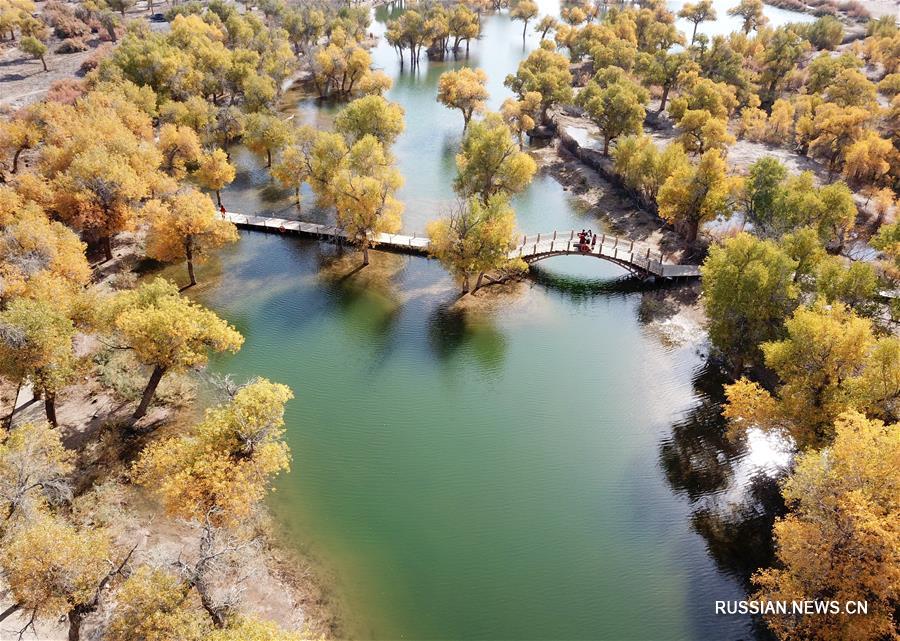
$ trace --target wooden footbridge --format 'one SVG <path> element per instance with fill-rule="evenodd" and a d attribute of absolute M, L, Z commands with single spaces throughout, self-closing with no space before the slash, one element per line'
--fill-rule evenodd
<path fill-rule="evenodd" d="M 552 257 L 566 255 L 590 256 L 616 264 L 638 277 L 674 279 L 697 278 L 700 274 L 698 266 L 669 263 L 661 253 L 634 241 L 604 234 L 597 236 L 592 244 L 580 243 L 576 233 L 573 229 L 561 234 L 555 231 L 549 234 L 525 235 L 519 241 L 517 247 L 508 254 L 511 259 L 519 258 L 530 264 Z M 240 228 L 270 232 L 305 236 L 338 243 L 350 242 L 350 236 L 338 226 L 263 216 L 257 216 L 226 212 L 223 217 Z M 371 238 L 380 249 L 398 252 L 427 255 L 429 248 L 429 238 L 415 235 L 390 234 L 380 233 Z"/>

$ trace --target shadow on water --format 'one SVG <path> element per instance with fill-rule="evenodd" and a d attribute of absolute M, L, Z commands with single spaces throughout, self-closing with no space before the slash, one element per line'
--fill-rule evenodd
<path fill-rule="evenodd" d="M 659 460 L 671 488 L 691 501 L 691 527 L 704 538 L 709 553 L 721 571 L 738 579 L 747 590 L 751 589 L 750 578 L 753 572 L 772 563 L 774 554 L 771 532 L 775 518 L 784 513 L 784 504 L 780 494 L 777 475 L 752 466 L 748 444 L 729 436 L 722 412 L 725 380 L 719 369 L 708 361 L 697 372 L 692 382 L 696 397 L 701 401 L 672 427 L 670 435 L 660 443 Z"/>
<path fill-rule="evenodd" d="M 445 303 L 437 307 L 429 318 L 428 325 L 429 344 L 434 354 L 442 361 L 447 361 L 464 350 L 469 350 L 478 364 L 486 369 L 495 370 L 501 368 L 507 347 L 505 337 L 487 320 L 472 312 L 457 308 L 451 303 Z"/>

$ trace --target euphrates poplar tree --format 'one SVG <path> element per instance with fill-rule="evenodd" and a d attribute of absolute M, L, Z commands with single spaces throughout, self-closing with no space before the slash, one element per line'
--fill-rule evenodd
<path fill-rule="evenodd" d="M 214 313 L 180 295 L 174 284 L 159 278 L 134 290 L 119 293 L 109 301 L 103 313 L 109 328 L 120 336 L 141 362 L 152 368 L 152 373 L 133 418 L 138 419 L 146 414 L 161 379 L 167 372 L 200 366 L 206 363 L 209 350 L 237 352 L 243 342 L 242 335 Z"/>

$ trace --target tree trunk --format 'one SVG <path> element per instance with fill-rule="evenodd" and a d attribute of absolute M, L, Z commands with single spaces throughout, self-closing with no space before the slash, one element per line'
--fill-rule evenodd
<path fill-rule="evenodd" d="M 56 411 L 56 398 L 54 393 L 47 392 L 44 399 L 46 418 L 47 416 L 48 421 L 54 428 L 58 426 Z"/>
<path fill-rule="evenodd" d="M 68 641 L 80 641 L 80 632 L 84 614 L 76 610 L 71 610 L 68 615 L 69 622 Z"/>
<path fill-rule="evenodd" d="M 363 246 L 363 266 L 368 266 L 369 264 L 369 249 L 367 241 Z"/>
<path fill-rule="evenodd" d="M 603 156 L 608 158 L 609 154 L 609 147 L 610 139 L 606 137 L 604 137 L 604 141 Z"/>
<path fill-rule="evenodd" d="M 695 42 L 697 30 L 699 24 L 700 23 L 696 22 L 694 24 L 691 41 L 691 47 Z"/>
<path fill-rule="evenodd" d="M 16 174 L 18 167 L 18 163 L 19 157 L 21 153 L 24 149 L 19 147 L 15 152 L 13 158 L 11 173 Z"/>
<path fill-rule="evenodd" d="M 666 104 L 671 85 L 668 84 L 663 86 L 663 92 L 660 103 L 660 107 L 657 114 L 661 114 L 665 109 Z"/>
<path fill-rule="evenodd" d="M 687 243 L 691 244 L 695 242 L 697 238 L 699 229 L 699 221 L 687 221 L 685 224 L 685 238 Z"/>
<path fill-rule="evenodd" d="M 463 278 L 462 291 L 462 295 L 465 295 L 469 293 L 470 286 L 469 273 L 465 273 Z"/>
<path fill-rule="evenodd" d="M 133 416 L 134 419 L 139 419 L 145 415 L 153 398 L 160 381 L 166 370 L 164 367 L 157 365 L 154 368 L 148 383 L 143 393 L 141 401 Z"/>
<path fill-rule="evenodd" d="M 14 396 L 13 402 L 13 406 L 8 417 L 6 427 L 8 432 L 12 427 L 14 417 L 17 407 L 17 403 L 22 384 L 22 380 L 20 379 L 17 384 L 16 390 Z"/>
<path fill-rule="evenodd" d="M 484 272 L 480 272 L 477 280 L 476 283 L 473 293 L 478 291 L 481 286 L 485 274 Z"/>
<path fill-rule="evenodd" d="M 0 614 L 0 622 L 1 622 L 14 613 L 20 609 L 21 609 L 21 604 L 15 603 L 10 606 L 1 613 Z"/>
<path fill-rule="evenodd" d="M 527 26 L 528 22 L 527 19 L 524 23 L 522 37 L 524 45 L 526 38 Z"/>
<path fill-rule="evenodd" d="M 196 280 L 195 276 L 193 260 L 192 237 L 189 235 L 185 241 L 185 249 L 187 266 L 189 277 L 189 287 L 196 285 Z"/>
<path fill-rule="evenodd" d="M 272 164 L 272 153 L 270 149 L 266 149 L 267 157 L 267 168 L 271 168 Z"/>
<path fill-rule="evenodd" d="M 43 68 L 45 72 L 48 72 L 49 70 L 46 63 L 45 59 L 42 55 L 40 58 L 41 63 L 42 61 Z"/>
<path fill-rule="evenodd" d="M 218 206 L 221 207 L 223 206 L 222 203 L 221 199 L 220 190 L 215 190 L 217 201 Z"/>
<path fill-rule="evenodd" d="M 111 245 L 111 237 L 108 235 L 102 238 L 101 241 L 103 245 L 105 261 L 113 260 L 113 255 Z"/>
<path fill-rule="evenodd" d="M 207 611 L 215 627 L 220 629 L 225 627 L 226 621 L 225 613 L 221 607 L 215 607 L 208 590 L 203 582 L 198 581 L 195 586 L 200 597 L 202 607 Z"/>

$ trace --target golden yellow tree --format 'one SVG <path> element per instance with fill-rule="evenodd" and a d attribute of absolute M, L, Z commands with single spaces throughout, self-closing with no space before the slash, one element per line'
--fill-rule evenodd
<path fill-rule="evenodd" d="M 0 270 L 3 286 L 0 290 L 0 301 L 5 302 L 16 296 L 54 300 L 57 305 L 67 308 L 76 295 L 90 281 L 91 271 L 84 254 L 85 246 L 71 229 L 58 222 L 51 222 L 37 203 L 24 200 L 11 187 L 0 186 L 0 242 L 4 248 Z"/>
<path fill-rule="evenodd" d="M 79 359 L 74 351 L 75 325 L 56 304 L 51 302 L 17 297 L 0 315 L 0 374 L 20 386 L 25 380 L 30 381 L 36 394 L 43 395 L 47 418 L 55 427 L 56 423 L 56 396 L 61 389 L 73 383 L 79 372 Z M 13 418 L 14 407 L 10 414 L 9 421 Z"/>
<path fill-rule="evenodd" d="M 338 223 L 352 241 L 363 250 L 363 265 L 369 265 L 369 247 L 377 241 L 377 235 L 383 233 L 396 233 L 400 228 L 404 204 L 394 196 L 402 184 L 400 172 L 393 166 L 393 160 L 380 142 L 370 135 L 366 135 L 350 149 L 339 171 L 333 178 L 332 190 Z"/>
<path fill-rule="evenodd" d="M 719 150 L 711 150 L 704 153 L 697 164 L 679 167 L 660 188 L 658 198 L 659 213 L 662 218 L 680 228 L 688 242 L 694 242 L 703 223 L 711 221 L 720 216 L 730 215 L 729 203 L 735 193 L 737 184 L 735 178 L 727 176 L 725 160 Z"/>
<path fill-rule="evenodd" d="M 0 161 L 0 167 L 6 164 L 6 158 L 9 158 L 10 174 L 17 174 L 20 156 L 24 151 L 34 148 L 41 140 L 41 132 L 37 124 L 26 118 L 18 117 L 0 121 L 0 153 L 4 157 Z"/>
<path fill-rule="evenodd" d="M 203 641 L 210 630 L 205 614 L 180 578 L 164 570 L 141 566 L 125 580 L 115 594 L 116 604 L 104 636 L 109 641 L 131 641 L 138 639 L 145 641 Z"/>
<path fill-rule="evenodd" d="M 334 129 L 345 136 L 351 145 L 366 135 L 374 136 L 379 142 L 388 147 L 392 145 L 404 129 L 404 109 L 396 103 L 391 102 L 379 95 L 370 95 L 354 100 L 339 112 L 334 121 Z M 298 138 L 303 137 L 305 133 L 301 131 L 296 133 Z"/>
<path fill-rule="evenodd" d="M 880 185 L 887 179 L 892 166 L 900 162 L 900 156 L 890 140 L 882 137 L 875 131 L 867 131 L 862 137 L 854 142 L 846 149 L 843 171 L 844 176 L 852 183 L 859 185 Z"/>
<path fill-rule="evenodd" d="M 301 149 L 295 146 L 288 146 L 281 155 L 272 168 L 272 175 L 283 186 L 294 190 L 296 204 L 299 209 L 301 203 L 301 186 L 309 178 L 309 167 L 306 156 Z"/>
<path fill-rule="evenodd" d="M 163 169 L 177 179 L 183 178 L 189 169 L 193 169 L 201 159 L 202 151 L 199 138 L 195 131 L 189 127 L 170 124 L 165 124 L 160 128 L 158 145 L 163 156 Z"/>
<path fill-rule="evenodd" d="M 867 403 L 853 393 L 858 389 L 856 382 L 865 372 L 869 355 L 876 344 L 870 321 L 859 317 L 844 305 L 837 303 L 830 306 L 799 307 L 786 322 L 787 339 L 761 344 L 766 365 L 775 372 L 782 384 L 774 396 L 757 384 L 743 379 L 726 388 L 727 402 L 725 415 L 737 429 L 753 425 L 782 432 L 792 438 L 802 447 L 829 442 L 835 417 L 846 410 Z"/>
<path fill-rule="evenodd" d="M 266 156 L 267 167 L 271 167 L 273 154 L 283 148 L 291 142 L 292 132 L 289 124 L 277 116 L 264 113 L 253 113 L 248 115 L 244 122 L 243 142 L 255 153 Z"/>
<path fill-rule="evenodd" d="M 74 454 L 62 445 L 60 432 L 51 428 L 47 423 L 25 423 L 6 431 L 0 443 L 0 523 L 0 539 L 8 527 L 16 527 L 19 522 L 30 522 L 47 509 L 71 498 L 69 476 L 73 469 Z"/>
<path fill-rule="evenodd" d="M 529 133 L 535 128 L 540 108 L 541 98 L 539 92 L 527 92 L 522 99 L 508 98 L 501 105 L 500 114 L 518 141 L 520 150 L 524 149 L 524 135 Z"/>
<path fill-rule="evenodd" d="M 446 217 L 430 222 L 427 229 L 430 240 L 429 251 L 456 277 L 462 281 L 462 294 L 469 293 L 470 279 L 474 274 L 478 274 L 475 291 L 480 287 L 485 271 L 504 269 L 516 262 L 509 259 L 508 255 L 515 243 L 515 213 L 504 196 L 496 194 L 485 203 L 475 196 L 467 201 L 460 203 Z"/>
<path fill-rule="evenodd" d="M 144 214 L 150 223 L 147 242 L 147 253 L 150 257 L 163 262 L 186 260 L 191 287 L 196 284 L 193 262 L 203 260 L 207 252 L 228 243 L 237 241 L 238 235 L 235 225 L 220 218 L 210 198 L 201 192 L 190 189 L 177 194 L 167 201 L 153 200 L 144 205 Z"/>
<path fill-rule="evenodd" d="M 19 528 L 0 555 L 0 563 L 14 601 L 32 620 L 65 618 L 68 622 L 68 641 L 79 641 L 83 619 L 99 607 L 101 596 L 111 580 L 120 572 L 124 563 L 114 564 L 112 558 L 114 551 L 107 534 L 99 530 L 79 530 L 59 517 L 42 513 Z"/>
<path fill-rule="evenodd" d="M 778 99 L 773 104 L 767 123 L 767 141 L 774 144 L 782 144 L 793 139 L 795 108 L 789 101 L 782 99 Z"/>
<path fill-rule="evenodd" d="M 460 195 L 467 198 L 475 194 L 485 202 L 497 194 L 514 195 L 522 191 L 530 182 L 537 168 L 536 163 L 527 153 L 519 151 L 510 131 L 499 114 L 490 113 L 482 121 L 474 122 L 463 139 L 462 147 L 456 159 L 458 173 L 455 183 L 455 188 Z"/>
<path fill-rule="evenodd" d="M 236 173 L 235 167 L 231 164 L 225 151 L 218 148 L 201 157 L 195 177 L 199 184 L 204 188 L 215 192 L 218 207 L 222 207 L 221 191 L 234 180 Z"/>
<path fill-rule="evenodd" d="M 483 112 L 489 95 L 486 86 L 487 76 L 483 69 L 477 68 L 464 67 L 457 71 L 449 71 L 442 74 L 439 78 L 437 100 L 447 108 L 460 110 L 464 119 L 464 133 L 467 129 L 474 114 Z"/>
<path fill-rule="evenodd" d="M 245 617 L 239 617 L 225 628 L 216 630 L 205 637 L 205 641 L 303 641 L 303 635 L 286 631 L 282 629 L 273 622 Z"/>
<path fill-rule="evenodd" d="M 107 304 L 103 314 L 110 328 L 119 334 L 141 362 L 152 368 L 152 373 L 139 405 L 134 414 L 135 419 L 141 418 L 147 411 L 160 381 L 165 373 L 203 365 L 208 360 L 208 350 L 237 352 L 243 342 L 242 335 L 211 311 L 182 297 L 174 284 L 159 278 L 136 289 L 117 294 Z"/>
<path fill-rule="evenodd" d="M 74 105 L 47 102 L 41 106 L 40 116 L 44 125 L 44 140 L 36 169 L 46 181 L 46 197 L 40 201 L 54 216 L 102 243 L 107 259 L 112 259 L 111 236 L 130 228 L 135 224 L 137 204 L 151 194 L 173 190 L 172 179 L 159 170 L 163 158 L 154 142 L 152 122 L 146 112 L 124 95 L 105 91 L 92 91 Z"/>
<path fill-rule="evenodd" d="M 681 133 L 678 140 L 687 152 L 700 155 L 712 149 L 720 150 L 724 153 L 728 146 L 735 142 L 735 138 L 727 132 L 727 120 L 714 117 L 705 109 L 694 110 L 687 109 L 677 123 Z"/>
<path fill-rule="evenodd" d="M 289 468 L 290 458 L 289 448 L 284 441 L 284 406 L 293 396 L 288 387 L 260 379 L 241 388 L 229 403 L 209 409 L 191 435 L 159 441 L 148 446 L 134 467 L 134 479 L 157 494 L 168 512 L 176 516 L 201 520 L 212 519 L 214 523 L 235 524 L 247 517 L 269 491 L 272 477 Z"/>
<path fill-rule="evenodd" d="M 895 617 L 900 589 L 900 498 L 896 486 L 896 475 L 900 465 L 900 424 L 886 425 L 853 411 L 838 416 L 834 426 L 835 440 L 829 447 L 801 455 L 791 476 L 784 485 L 783 494 L 790 510 L 787 516 L 775 523 L 774 532 L 778 566 L 760 571 L 752 579 L 758 589 L 753 598 L 772 601 L 817 600 L 840 603 L 840 611 L 821 614 L 772 615 L 765 618 L 778 639 L 786 640 L 831 641 L 837 639 L 872 641 L 889 638 L 897 634 Z M 844 611 L 844 604 L 858 601 L 866 602 L 869 611 L 862 615 Z"/>

